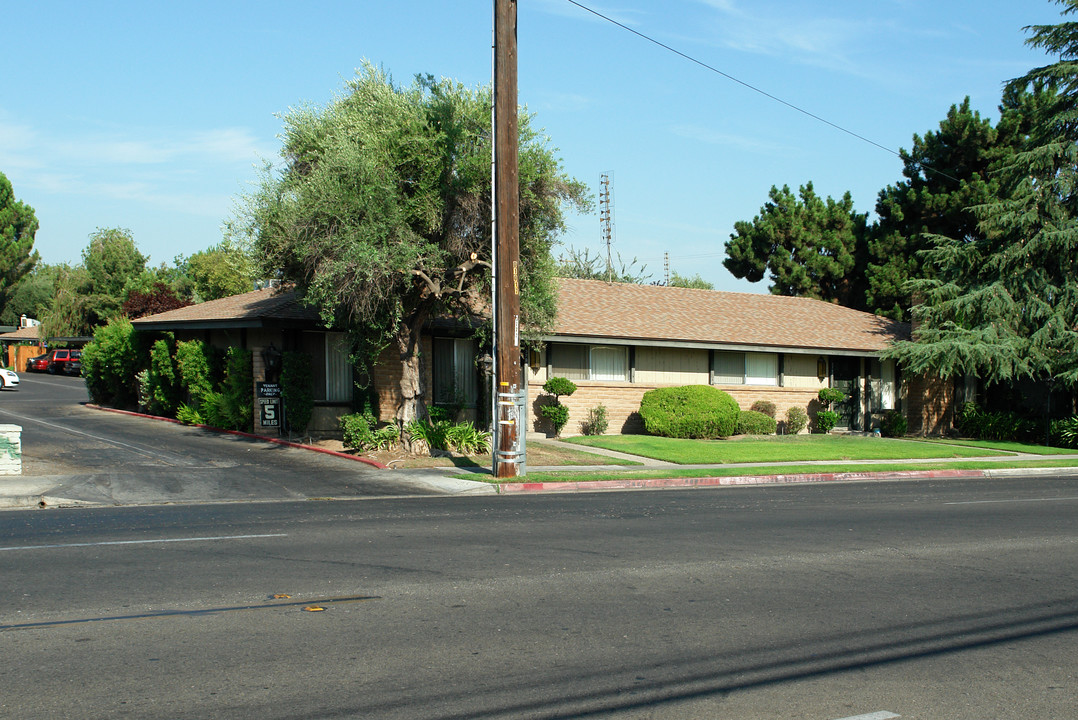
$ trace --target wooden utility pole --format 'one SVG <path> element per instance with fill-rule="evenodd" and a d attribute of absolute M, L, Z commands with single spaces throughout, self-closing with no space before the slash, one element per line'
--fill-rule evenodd
<path fill-rule="evenodd" d="M 523 441 L 525 417 L 523 410 L 520 342 L 519 213 L 517 84 L 517 0 L 494 0 L 494 180 L 495 252 L 494 325 L 496 353 L 495 394 L 496 447 L 494 453 L 494 475 L 500 478 L 516 477 L 524 464 Z"/>

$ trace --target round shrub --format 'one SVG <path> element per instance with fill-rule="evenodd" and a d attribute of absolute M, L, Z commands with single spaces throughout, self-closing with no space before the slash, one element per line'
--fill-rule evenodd
<path fill-rule="evenodd" d="M 648 434 L 678 438 L 709 438 L 728 437 L 736 432 L 740 411 L 739 406 L 729 394 L 711 386 L 694 385 L 677 387 L 659 388 L 646 392 L 641 401 L 640 413 Z"/>
<path fill-rule="evenodd" d="M 881 434 L 886 437 L 904 437 L 907 431 L 907 420 L 904 414 L 896 410 L 889 410 L 884 417 L 881 426 Z"/>
<path fill-rule="evenodd" d="M 775 434 L 777 425 L 776 420 L 761 412 L 750 410 L 740 412 L 737 428 L 737 433 L 745 435 L 764 435 Z"/>
<path fill-rule="evenodd" d="M 805 408 L 794 406 L 787 409 L 785 434 L 794 435 L 798 434 L 807 427 L 808 421 L 808 416 Z"/>
<path fill-rule="evenodd" d="M 776 417 L 776 407 L 773 402 L 765 400 L 758 400 L 753 402 L 750 408 L 751 411 L 762 413 L 773 419 Z"/>

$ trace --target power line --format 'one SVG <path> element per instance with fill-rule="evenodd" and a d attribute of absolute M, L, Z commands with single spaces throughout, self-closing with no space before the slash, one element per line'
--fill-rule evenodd
<path fill-rule="evenodd" d="M 687 54 L 652 37 L 638 31 L 575 0 L 566 0 L 571 4 L 640 38 L 742 86 L 765 97 L 837 130 L 893 155 L 905 161 L 901 153 L 824 118 L 725 72 L 705 62 Z M 955 182 L 960 182 L 957 178 L 919 162 L 918 166 Z"/>

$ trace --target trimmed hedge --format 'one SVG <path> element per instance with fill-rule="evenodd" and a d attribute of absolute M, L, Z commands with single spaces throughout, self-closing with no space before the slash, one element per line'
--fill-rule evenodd
<path fill-rule="evenodd" d="M 740 411 L 738 404 L 729 394 L 711 386 L 694 385 L 677 387 L 659 388 L 646 392 L 641 401 L 640 413 L 648 434 L 677 438 L 713 438 L 728 437 L 736 432 Z"/>
<path fill-rule="evenodd" d="M 737 433 L 747 435 L 763 435 L 776 434 L 777 423 L 775 419 L 762 412 L 750 410 L 740 412 L 737 428 Z"/>

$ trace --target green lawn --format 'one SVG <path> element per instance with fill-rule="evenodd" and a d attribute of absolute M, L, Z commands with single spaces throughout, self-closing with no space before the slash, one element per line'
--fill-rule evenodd
<path fill-rule="evenodd" d="M 1078 455 L 1078 449 L 1054 447 L 1008 441 L 967 440 L 931 438 L 918 438 L 917 441 L 924 442 L 1001 450 L 1002 451 L 1043 455 Z"/>
<path fill-rule="evenodd" d="M 744 438 L 733 440 L 699 440 L 675 439 L 643 435 L 576 436 L 566 441 L 580 445 L 605 448 L 679 464 L 717 464 L 779 462 L 946 458 L 1001 456 L 1011 454 L 1004 451 L 971 447 L 953 446 L 896 439 L 855 436 L 822 435 L 772 436 Z"/>
<path fill-rule="evenodd" d="M 981 461 L 935 462 L 911 464 L 883 464 L 861 465 L 840 464 L 817 465 L 789 465 L 748 468 L 668 469 L 629 471 L 604 470 L 600 471 L 543 472 L 533 472 L 510 481 L 538 483 L 674 478 L 744 476 L 757 475 L 785 475 L 850 472 L 884 472 L 955 469 L 989 469 L 1055 467 L 1078 467 L 1078 459 L 1065 460 Z M 488 475 L 467 474 L 453 476 L 461 479 L 503 482 Z"/>

